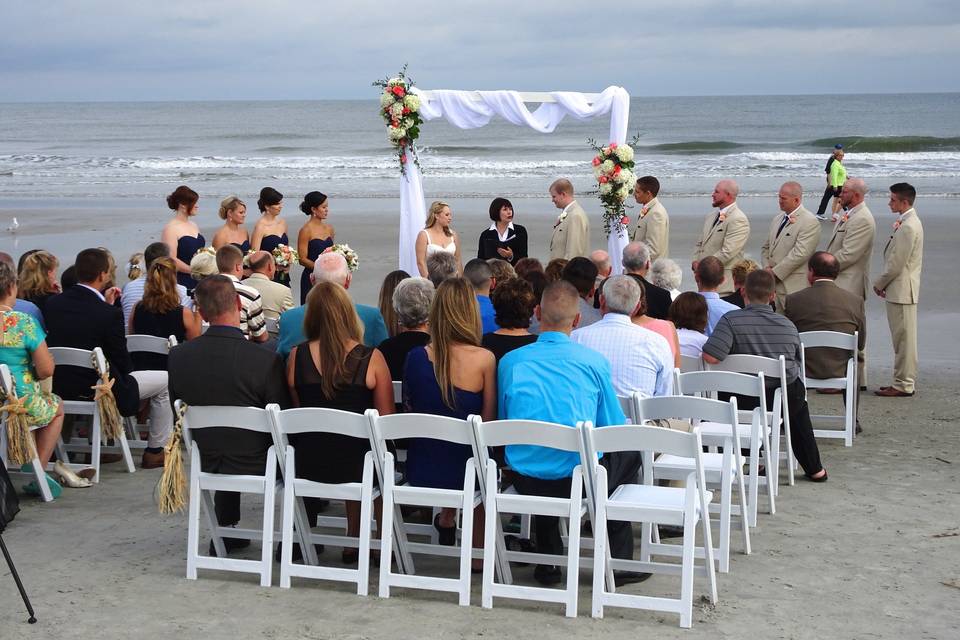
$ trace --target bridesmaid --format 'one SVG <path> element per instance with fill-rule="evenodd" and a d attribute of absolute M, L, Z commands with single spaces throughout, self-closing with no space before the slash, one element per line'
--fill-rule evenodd
<path fill-rule="evenodd" d="M 298 245 L 299 263 L 305 268 L 301 274 L 300 293 L 301 305 L 305 304 L 307 294 L 311 287 L 310 276 L 313 272 L 314 262 L 320 254 L 333 245 L 335 232 L 333 227 L 325 222 L 329 212 L 329 203 L 326 195 L 318 191 L 312 191 L 305 195 L 300 207 L 304 214 L 310 217 L 298 233 Z"/>
<path fill-rule="evenodd" d="M 212 241 L 212 245 L 216 250 L 229 243 L 239 248 L 245 256 L 248 252 L 251 246 L 248 232 L 245 226 L 246 204 L 236 196 L 229 196 L 221 202 L 218 213 L 219 217 L 226 222 L 215 234 Z"/>
<path fill-rule="evenodd" d="M 255 251 L 263 250 L 271 252 L 280 244 L 289 245 L 286 222 L 280 215 L 283 205 L 282 201 L 283 195 L 272 187 L 265 187 L 261 190 L 257 204 L 262 216 L 255 226 L 251 241 L 251 248 Z M 289 287 L 290 279 L 288 269 L 281 271 L 279 266 L 273 280 Z"/>
<path fill-rule="evenodd" d="M 187 186 L 180 186 L 166 198 L 168 207 L 175 212 L 175 217 L 165 225 L 161 237 L 162 242 L 168 246 L 175 262 L 177 274 L 177 282 L 191 292 L 196 286 L 197 282 L 191 277 L 189 263 L 198 250 L 205 246 L 205 239 L 199 230 L 197 224 L 190 219 L 198 213 L 198 194 Z"/>

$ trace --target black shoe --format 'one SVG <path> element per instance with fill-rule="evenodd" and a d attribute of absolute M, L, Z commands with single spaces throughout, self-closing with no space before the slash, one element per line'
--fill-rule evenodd
<path fill-rule="evenodd" d="M 223 537 L 223 542 L 225 549 L 228 554 L 233 551 L 243 549 L 250 546 L 250 539 Z M 211 539 L 209 546 L 208 555 L 212 557 L 217 557 L 214 543 Z"/>
<path fill-rule="evenodd" d="M 659 525 L 658 526 L 659 535 L 661 539 L 674 538 L 682 538 L 684 534 L 684 527 Z"/>
<path fill-rule="evenodd" d="M 822 476 L 814 478 L 812 474 L 805 474 L 808 480 L 815 483 L 822 483 L 827 482 L 828 476 L 826 472 Z"/>
<path fill-rule="evenodd" d="M 557 566 L 537 565 L 534 570 L 534 577 L 537 582 L 545 586 L 551 586 L 559 584 L 562 580 L 562 574 L 561 569 Z"/>
<path fill-rule="evenodd" d="M 506 535 L 504 538 L 506 549 L 509 551 L 535 553 L 536 549 L 531 540 L 512 535 Z M 514 565 L 518 567 L 523 567 L 528 566 L 529 563 L 523 562 L 513 562 Z"/>
<path fill-rule="evenodd" d="M 433 525 L 438 533 L 438 541 L 440 545 L 453 546 L 456 544 L 456 524 L 449 527 L 442 527 L 439 523 L 440 514 L 437 514 L 434 519 Z"/>
<path fill-rule="evenodd" d="M 654 574 L 650 573 L 626 571 L 614 571 L 614 580 L 615 586 L 620 587 L 630 584 L 640 583 L 650 578 Z"/>
<path fill-rule="evenodd" d="M 301 562 L 303 559 L 302 551 L 299 543 L 294 543 L 292 551 L 292 562 Z M 282 542 L 277 545 L 277 548 L 275 554 L 275 562 L 281 562 L 282 546 Z M 316 544 L 314 545 L 317 555 L 324 553 L 324 545 L 320 544 Z"/>
<path fill-rule="evenodd" d="M 861 434 L 863 430 L 859 421 L 856 423 L 855 430 L 855 434 L 857 435 Z"/>

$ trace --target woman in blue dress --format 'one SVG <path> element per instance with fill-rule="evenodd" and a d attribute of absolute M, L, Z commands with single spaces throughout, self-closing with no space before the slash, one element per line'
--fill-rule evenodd
<path fill-rule="evenodd" d="M 196 223 L 190 219 L 198 213 L 198 194 L 187 186 L 181 185 L 172 193 L 166 199 L 169 208 L 175 212 L 174 218 L 167 223 L 163 229 L 161 239 L 169 248 L 177 269 L 177 282 L 191 292 L 196 286 L 196 281 L 191 277 L 189 264 L 194 255 L 205 246 L 205 240 Z"/>
<path fill-rule="evenodd" d="M 255 251 L 264 250 L 272 253 L 279 244 L 289 245 L 287 230 L 287 222 L 280 216 L 283 206 L 283 195 L 271 186 L 261 189 L 259 198 L 257 203 L 262 215 L 254 227 L 251 242 L 251 248 Z M 290 279 L 288 267 L 282 268 L 278 265 L 274 281 L 279 282 L 289 287 Z"/>
<path fill-rule="evenodd" d="M 298 245 L 299 263 L 305 268 L 301 274 L 300 291 L 301 305 L 305 303 L 307 294 L 311 287 L 310 276 L 313 272 L 314 262 L 319 255 L 334 244 L 334 228 L 325 222 L 329 213 L 329 202 L 326 195 L 318 191 L 313 191 L 306 194 L 303 201 L 300 205 L 300 210 L 310 218 L 300 230 L 298 236 Z"/>
<path fill-rule="evenodd" d="M 244 255 L 248 253 L 251 247 L 248 231 L 245 226 L 246 204 L 236 196 L 229 196 L 221 202 L 218 214 L 226 223 L 217 231 L 212 240 L 212 245 L 216 250 L 229 243 L 239 248 Z"/>

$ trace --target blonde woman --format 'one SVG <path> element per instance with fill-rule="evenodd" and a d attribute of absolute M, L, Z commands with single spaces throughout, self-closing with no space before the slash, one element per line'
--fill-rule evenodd
<path fill-rule="evenodd" d="M 225 221 L 223 226 L 217 231 L 212 240 L 212 245 L 216 250 L 229 243 L 238 247 L 245 256 L 251 248 L 249 233 L 245 227 L 246 205 L 238 196 L 229 196 L 221 202 L 218 212 L 219 217 Z"/>
<path fill-rule="evenodd" d="M 44 312 L 47 299 L 61 290 L 57 280 L 58 259 L 52 254 L 42 250 L 33 252 L 26 256 L 19 274 L 18 291 L 18 298 L 31 302 Z"/>
<path fill-rule="evenodd" d="M 429 256 L 438 252 L 443 251 L 453 254 L 456 258 L 458 273 L 462 273 L 463 268 L 462 264 L 460 242 L 458 234 L 451 228 L 452 212 L 449 204 L 441 201 L 436 201 L 431 204 L 424 229 L 418 235 L 415 246 L 417 265 L 421 277 L 428 277 L 426 261 Z"/>

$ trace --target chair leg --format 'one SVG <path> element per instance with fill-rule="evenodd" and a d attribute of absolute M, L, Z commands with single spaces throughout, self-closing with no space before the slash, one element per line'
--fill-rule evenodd
<path fill-rule="evenodd" d="M 364 464 L 362 484 L 358 554 L 358 579 L 357 594 L 363 596 L 368 595 L 369 583 L 369 572 L 371 537 L 372 500 L 373 474 L 372 453 L 367 453 Z"/>
<path fill-rule="evenodd" d="M 269 587 L 272 583 L 274 523 L 275 513 L 275 504 L 277 489 L 277 481 L 276 466 L 277 460 L 275 451 L 272 446 L 268 451 L 263 489 L 264 495 L 264 508 L 261 553 L 261 586 Z"/>
<path fill-rule="evenodd" d="M 128 441 L 125 434 L 122 430 L 118 438 L 122 453 L 122 455 L 129 473 L 134 473 L 136 469 L 132 456 Z"/>
<path fill-rule="evenodd" d="M 31 464 L 37 485 L 41 495 L 43 502 L 50 502 L 54 500 L 48 483 L 46 479 L 46 473 L 38 458 L 36 456 L 31 460 Z"/>
<path fill-rule="evenodd" d="M 201 496 L 203 512 L 209 529 L 211 533 L 211 538 L 214 545 L 214 550 L 218 557 L 223 558 L 227 556 L 224 542 L 218 531 L 219 527 L 216 517 L 215 505 L 212 492 L 201 488 L 198 483 L 198 490 Z M 197 463 L 199 466 L 199 459 Z"/>
<path fill-rule="evenodd" d="M 607 549 L 608 541 L 606 522 L 606 506 L 607 484 L 605 470 L 599 464 L 595 473 L 596 491 L 596 501 L 594 523 L 594 543 L 593 584 L 591 614 L 593 618 L 603 618 L 604 610 L 604 598 L 606 594 L 605 583 L 605 578 L 608 553 Z"/>
<path fill-rule="evenodd" d="M 692 505 L 688 505 L 684 515 L 684 527 L 681 574 L 680 623 L 681 628 L 690 628 L 692 624 L 692 605 L 695 547 L 695 524 Z M 708 563 L 711 561 L 705 553 Z M 705 552 L 706 548 L 707 541 L 705 541 Z"/>
<path fill-rule="evenodd" d="M 293 456 L 288 452 L 285 459 L 285 467 L 282 514 L 281 550 L 280 573 L 280 588 L 290 588 L 291 584 L 290 570 L 292 563 L 292 547 L 294 543 L 295 497 L 295 480 Z M 304 533 L 301 528 L 300 533 L 301 540 L 308 539 L 309 533 Z M 302 546 L 301 548 L 305 556 L 306 548 Z"/>
<path fill-rule="evenodd" d="M 199 531 L 201 504 L 199 480 L 196 470 L 200 468 L 193 465 L 198 464 L 197 456 L 193 456 L 194 460 L 191 461 L 190 485 L 188 513 L 187 574 L 186 579 L 197 580 L 197 558 L 199 554 Z"/>
<path fill-rule="evenodd" d="M 724 471 L 722 472 L 721 487 L 721 492 L 719 542 L 719 571 L 722 573 L 729 573 L 730 542 L 732 490 L 732 484 L 728 465 L 724 463 Z"/>
<path fill-rule="evenodd" d="M 749 470 L 749 527 L 757 527 L 758 504 L 759 492 L 759 452 L 758 447 L 751 446 L 748 466 Z"/>
<path fill-rule="evenodd" d="M 95 472 L 93 483 L 99 483 L 100 479 L 101 445 L 101 424 L 98 412 L 95 411 L 90 429 L 91 450 L 90 455 L 91 465 Z"/>
<path fill-rule="evenodd" d="M 483 564 L 481 595 L 481 608 L 489 609 L 493 607 L 492 594 L 492 589 L 494 581 L 494 566 L 501 559 L 497 557 L 501 552 L 500 544 L 503 540 L 502 529 L 498 526 L 499 514 L 497 506 L 497 489 L 496 470 L 494 464 L 491 460 L 485 474 L 487 500 L 485 506 Z M 508 564 L 505 557 L 502 557 L 503 564 Z M 506 582 L 505 578 L 501 576 L 501 581 Z M 496 544 L 490 543 L 496 538 Z"/>
<path fill-rule="evenodd" d="M 390 579 L 391 557 L 393 550 L 393 537 L 396 526 L 394 509 L 393 490 L 394 483 L 393 478 L 394 470 L 392 456 L 385 453 L 384 468 L 384 484 L 382 492 L 382 504 L 384 521 L 381 536 L 381 561 L 379 577 L 379 598 L 390 598 Z"/>
<path fill-rule="evenodd" d="M 740 522 L 742 530 L 745 555 L 750 555 L 752 551 L 751 546 L 750 533 L 749 514 L 746 499 L 746 490 L 744 474 L 743 475 L 742 467 L 738 467 L 736 474 L 738 485 L 738 495 L 740 514 Z M 755 510 L 753 514 L 755 519 Z"/>
<path fill-rule="evenodd" d="M 581 526 L 581 508 L 583 488 L 583 482 L 580 467 L 576 467 L 573 474 L 570 501 L 567 561 L 566 608 L 566 617 L 573 618 L 577 616 L 577 608 L 579 577 L 580 538 Z"/>

